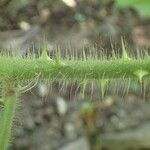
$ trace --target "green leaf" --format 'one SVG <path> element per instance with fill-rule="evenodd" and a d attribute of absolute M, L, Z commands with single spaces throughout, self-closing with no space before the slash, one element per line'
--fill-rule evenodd
<path fill-rule="evenodd" d="M 150 18 L 150 11 L 149 13 L 150 7 L 150 0 L 116 0 L 116 2 L 117 6 L 122 7 L 131 7 L 138 11 L 138 12 L 141 16 L 142 17 Z"/>

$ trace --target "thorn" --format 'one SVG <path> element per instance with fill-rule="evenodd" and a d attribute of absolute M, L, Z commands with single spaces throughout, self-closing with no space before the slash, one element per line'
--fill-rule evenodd
<path fill-rule="evenodd" d="M 65 66 L 65 63 L 61 61 L 60 57 L 58 56 L 57 55 L 54 59 L 55 65 L 58 66 Z"/>
<path fill-rule="evenodd" d="M 122 58 L 126 59 L 130 59 L 130 57 L 129 57 L 125 47 L 124 41 L 122 37 L 121 38 L 122 51 Z"/>
<path fill-rule="evenodd" d="M 46 50 L 42 49 L 41 57 L 39 58 L 47 59 L 48 60 L 52 60 L 48 55 Z"/>
<path fill-rule="evenodd" d="M 44 37 L 41 43 L 41 54 L 40 58 L 50 61 L 54 61 L 48 56 L 47 49 L 47 43 L 45 38 Z"/>
<path fill-rule="evenodd" d="M 65 66 L 65 63 L 61 61 L 61 54 L 60 49 L 56 49 L 56 53 L 54 58 L 53 61 L 54 59 L 54 64 L 57 66 Z"/>
<path fill-rule="evenodd" d="M 148 74 L 148 72 L 144 70 L 138 70 L 135 72 L 134 73 L 138 78 L 140 82 L 141 84 L 142 82 L 142 80 L 144 76 Z"/>

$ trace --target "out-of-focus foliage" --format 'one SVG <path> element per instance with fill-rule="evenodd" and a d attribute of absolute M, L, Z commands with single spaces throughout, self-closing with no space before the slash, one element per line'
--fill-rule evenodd
<path fill-rule="evenodd" d="M 121 7 L 131 7 L 137 10 L 142 17 L 150 18 L 150 0 L 116 0 L 118 6 Z"/>

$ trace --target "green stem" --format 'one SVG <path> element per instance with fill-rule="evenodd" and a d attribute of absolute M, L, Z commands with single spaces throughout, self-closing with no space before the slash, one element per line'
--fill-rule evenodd
<path fill-rule="evenodd" d="M 4 110 L 2 114 L 2 117 L 0 121 L 0 150 L 6 150 L 8 148 L 9 144 L 9 139 L 10 141 L 12 127 L 13 121 L 14 115 L 15 117 L 15 113 L 17 98 L 18 97 L 17 94 L 15 84 L 15 83 L 11 81 L 8 81 L 4 83 L 3 92 L 3 98 L 2 96 L 4 103 Z"/>
<path fill-rule="evenodd" d="M 37 76 L 39 76 L 43 79 L 49 79 L 53 80 L 56 78 L 61 79 L 59 78 L 72 79 L 99 79 L 104 78 L 108 79 L 113 78 L 135 78 L 138 76 L 142 77 L 142 76 L 146 75 L 146 77 L 150 77 L 150 60 L 149 58 L 139 59 L 113 59 L 107 60 L 89 59 L 82 61 L 84 60 L 62 60 L 63 62 L 62 64 L 55 61 L 44 59 L 33 59 L 25 58 L 27 59 L 12 57 L 1 57 L 0 60 L 0 79 L 2 79 L 6 77 L 10 77 L 14 78 L 18 80 L 22 80 L 33 79 Z M 144 75 L 143 73 L 142 71 L 144 71 Z"/>

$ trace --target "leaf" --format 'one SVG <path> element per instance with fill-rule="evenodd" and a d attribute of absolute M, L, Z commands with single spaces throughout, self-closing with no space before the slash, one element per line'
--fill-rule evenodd
<path fill-rule="evenodd" d="M 138 11 L 138 12 L 142 18 L 143 17 L 150 18 L 150 11 L 149 13 L 150 7 L 150 0 L 116 0 L 116 2 L 117 6 L 122 7 L 131 7 Z"/>

